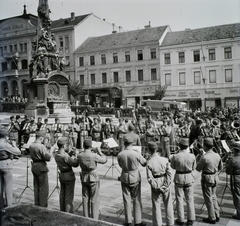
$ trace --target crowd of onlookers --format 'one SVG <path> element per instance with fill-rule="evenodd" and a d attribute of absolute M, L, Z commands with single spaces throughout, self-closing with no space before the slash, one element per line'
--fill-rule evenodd
<path fill-rule="evenodd" d="M 0 103 L 6 103 L 4 102 L 13 103 L 27 103 L 28 99 L 23 97 L 20 97 L 20 95 L 15 96 L 13 95 L 8 95 L 10 96 L 0 97 Z"/>

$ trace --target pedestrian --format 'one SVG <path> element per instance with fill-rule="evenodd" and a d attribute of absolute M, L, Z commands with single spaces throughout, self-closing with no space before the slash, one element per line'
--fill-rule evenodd
<path fill-rule="evenodd" d="M 234 151 L 234 155 L 231 159 L 230 157 L 226 168 L 226 173 L 230 175 L 231 189 L 233 197 L 233 203 L 236 210 L 236 214 L 235 212 L 232 217 L 235 219 L 236 219 L 240 220 L 240 143 L 235 143 L 232 149 L 233 153 Z"/>
<path fill-rule="evenodd" d="M 74 156 L 74 155 L 70 157 L 65 151 L 66 144 L 67 142 L 67 138 L 63 137 L 57 141 L 58 151 L 55 156 L 55 160 L 57 164 L 58 168 L 60 172 L 59 174 L 60 186 L 60 211 L 69 212 L 69 213 L 73 213 L 73 202 L 74 196 L 75 180 L 76 180 L 74 171 L 73 171 L 72 167 L 76 167 L 79 165 L 77 160 Z"/>
<path fill-rule="evenodd" d="M 7 130 L 3 128 L 0 128 L 0 209 L 10 206 L 13 204 L 13 175 L 12 177 L 13 161 L 12 163 L 13 156 L 16 156 L 21 155 L 21 152 L 17 146 L 15 141 L 7 141 L 7 138 L 9 134 Z"/>
<path fill-rule="evenodd" d="M 82 185 L 82 189 L 83 211 L 83 215 L 86 217 L 90 217 L 96 219 L 98 219 L 99 213 L 99 207 L 100 201 L 99 196 L 100 184 L 100 180 L 97 171 L 97 163 L 104 164 L 108 161 L 106 157 L 102 152 L 100 148 L 95 149 L 95 151 L 92 150 L 92 140 L 90 139 L 85 139 L 83 143 L 84 151 L 79 154 L 78 153 L 77 159 L 80 166 L 82 170 L 80 174 L 80 177 Z"/>
<path fill-rule="evenodd" d="M 198 171 L 202 171 L 201 183 L 203 195 L 208 212 L 208 218 L 203 218 L 203 221 L 210 224 L 214 224 L 220 220 L 219 207 L 216 194 L 216 189 L 219 181 L 218 174 L 217 172 L 222 169 L 222 161 L 220 155 L 216 153 L 212 150 L 213 144 L 213 138 L 211 137 L 205 137 L 203 143 L 205 153 L 206 152 L 202 157 L 197 165 L 196 170 Z"/>
<path fill-rule="evenodd" d="M 161 156 L 157 153 L 158 147 L 155 142 L 148 142 L 148 150 L 150 154 L 150 158 L 147 162 L 146 173 L 147 171 L 147 179 L 151 187 L 152 210 L 152 222 L 154 226 L 162 226 L 161 202 L 161 196 L 164 204 L 167 226 L 174 225 L 174 216 L 172 200 L 171 189 L 171 185 L 172 175 L 169 162 L 167 158 Z"/>
<path fill-rule="evenodd" d="M 47 134 L 43 131 L 37 131 L 36 134 L 36 140 L 29 146 L 29 150 L 30 156 L 32 160 L 32 168 L 34 188 L 34 201 L 35 205 L 43 207 L 47 207 L 48 205 L 49 184 L 48 181 L 48 169 L 47 164 L 46 162 L 51 160 L 52 154 L 48 152 L 46 147 L 42 144 L 45 136 Z"/>
<path fill-rule="evenodd" d="M 133 136 L 125 135 L 124 138 L 124 143 L 125 149 L 119 153 L 117 157 L 119 165 L 122 169 L 120 178 L 124 205 L 125 217 L 125 225 L 130 226 L 132 221 L 132 215 L 131 200 L 133 200 L 133 208 L 134 220 L 135 226 L 146 225 L 146 224 L 142 222 L 142 212 L 141 189 L 141 177 L 140 173 L 138 169 L 139 165 L 146 166 L 146 159 L 138 152 L 134 150 L 132 146 L 134 142 Z"/>
<path fill-rule="evenodd" d="M 177 218 L 175 222 L 176 224 L 181 225 L 185 225 L 184 218 L 184 198 L 187 206 L 187 226 L 192 225 L 195 219 L 194 195 L 193 186 L 194 182 L 194 178 L 192 172 L 196 167 L 196 160 L 195 156 L 188 151 L 189 142 L 189 138 L 180 138 L 179 143 L 180 151 L 171 158 L 171 167 L 176 170 L 175 177 L 174 176 L 175 190 L 176 205 L 177 213 Z"/>

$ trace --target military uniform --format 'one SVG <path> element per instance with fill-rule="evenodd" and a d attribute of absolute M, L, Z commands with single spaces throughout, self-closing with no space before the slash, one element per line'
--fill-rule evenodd
<path fill-rule="evenodd" d="M 170 183 L 171 185 L 171 177 L 172 175 L 169 163 L 167 159 L 158 155 L 157 153 L 154 153 L 149 160 L 148 160 L 146 169 L 147 173 L 147 179 L 151 187 L 152 209 L 152 217 L 153 225 L 156 226 L 160 226 L 162 225 L 161 202 L 161 196 L 163 201 L 165 209 L 167 225 L 173 225 L 174 223 L 174 216 L 172 200 Z M 157 144 L 150 142 L 148 146 L 149 148 L 149 145 L 155 144 L 155 148 L 157 149 Z"/>
<path fill-rule="evenodd" d="M 34 187 L 34 197 L 35 205 L 43 207 L 47 207 L 48 203 L 47 198 L 48 198 L 49 190 L 48 175 L 48 171 L 49 171 L 47 166 L 46 161 L 50 161 L 51 157 L 51 154 L 49 153 L 44 145 L 37 141 L 36 141 L 31 144 L 29 148 L 30 156 L 32 160 L 32 168 Z M 42 133 L 44 133 L 39 131 L 37 134 Z"/>
<path fill-rule="evenodd" d="M 89 147 L 82 152 L 77 156 L 78 162 L 82 170 L 80 174 L 80 176 L 82 184 L 82 188 L 83 210 L 83 215 L 86 217 L 90 217 L 96 219 L 98 219 L 99 213 L 99 207 L 100 201 L 99 199 L 100 181 L 99 177 L 97 173 L 97 164 L 99 163 L 104 164 L 108 161 L 107 160 L 106 156 L 101 153 L 102 154 L 93 153 L 91 150 L 91 144 L 87 144 Z M 91 141 L 85 140 L 83 145 L 86 147 L 87 142 L 91 143 Z"/>
<path fill-rule="evenodd" d="M 128 146 L 126 149 L 119 153 L 117 157 L 119 165 L 122 169 L 120 178 L 122 190 L 122 194 L 124 203 L 125 219 L 125 223 L 129 224 L 132 222 L 132 218 L 131 199 L 133 199 L 133 208 L 134 220 L 135 224 L 141 224 L 142 220 L 142 212 L 141 189 L 141 177 L 140 173 L 138 169 L 139 165 L 146 166 L 146 160 L 139 152 L 132 150 L 132 146 Z M 129 144 L 133 144 L 134 140 L 130 135 L 125 135 L 124 139 L 125 145 L 127 141 Z M 139 142 L 140 140 L 138 136 Z"/>
<path fill-rule="evenodd" d="M 208 220 L 213 221 L 211 222 L 216 222 L 217 219 L 219 219 L 219 206 L 217 201 L 216 190 L 217 185 L 219 181 L 218 175 L 217 172 L 218 171 L 222 169 L 222 164 L 221 157 L 211 149 L 204 154 L 197 165 L 196 169 L 199 171 L 202 171 L 202 176 L 201 183 L 203 194 L 203 195 L 208 212 Z M 207 143 L 211 143 L 213 147 L 213 140 L 209 138 L 208 138 L 204 140 L 205 146 L 206 144 Z"/>
<path fill-rule="evenodd" d="M 99 119 L 95 119 L 94 122 L 94 124 L 92 126 L 92 139 L 95 141 L 100 142 L 101 140 L 101 135 L 102 127 L 100 123 L 96 121 Z"/>
<path fill-rule="evenodd" d="M 123 136 L 127 133 L 127 128 L 125 124 L 123 124 L 123 120 L 121 119 L 119 119 L 119 125 L 117 129 L 117 136 L 119 147 L 119 151 L 122 151 L 124 148 L 123 140 Z"/>
<path fill-rule="evenodd" d="M 63 151 L 64 152 L 58 153 L 55 156 L 55 160 L 56 162 L 60 172 L 59 176 L 60 184 L 60 209 L 61 211 L 73 213 L 73 207 L 74 191 L 75 183 L 76 177 L 75 179 L 75 174 L 72 169 L 72 167 L 76 167 L 79 165 L 77 159 L 74 159 L 67 154 L 67 153 Z M 64 137 L 57 142 L 60 144 L 65 144 Z"/>
<path fill-rule="evenodd" d="M 177 214 L 177 218 L 178 222 L 184 222 L 184 198 L 185 198 L 187 206 L 187 215 L 188 225 L 192 224 L 195 219 L 195 214 L 194 199 L 193 188 L 194 178 L 191 171 L 195 170 L 196 166 L 196 159 L 194 155 L 190 153 L 189 152 L 187 148 L 182 150 L 171 158 L 171 167 L 176 170 L 175 177 L 174 176 L 175 190 L 176 202 Z M 187 147 L 189 144 L 189 142 L 187 138 L 181 138 L 179 144 L 183 144 Z"/>

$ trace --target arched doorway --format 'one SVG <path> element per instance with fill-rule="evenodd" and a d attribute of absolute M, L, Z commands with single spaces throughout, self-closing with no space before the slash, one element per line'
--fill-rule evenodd
<path fill-rule="evenodd" d="M 16 80 L 14 80 L 11 82 L 11 87 L 13 97 L 14 96 L 18 96 L 18 84 Z"/>
<path fill-rule="evenodd" d="M 8 86 L 7 82 L 3 81 L 1 84 L 1 97 L 6 97 L 8 94 Z"/>
<path fill-rule="evenodd" d="M 20 93 L 20 96 L 23 98 L 27 98 L 27 85 L 26 84 L 27 80 L 24 79 L 21 81 L 22 93 Z"/>

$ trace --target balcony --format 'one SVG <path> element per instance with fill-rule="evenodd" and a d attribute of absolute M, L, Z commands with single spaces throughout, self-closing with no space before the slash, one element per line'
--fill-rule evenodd
<path fill-rule="evenodd" d="M 6 77 L 17 76 L 15 77 L 19 76 L 19 72 L 16 68 L 16 70 L 8 70 L 0 72 L 0 76 L 2 77 Z"/>

